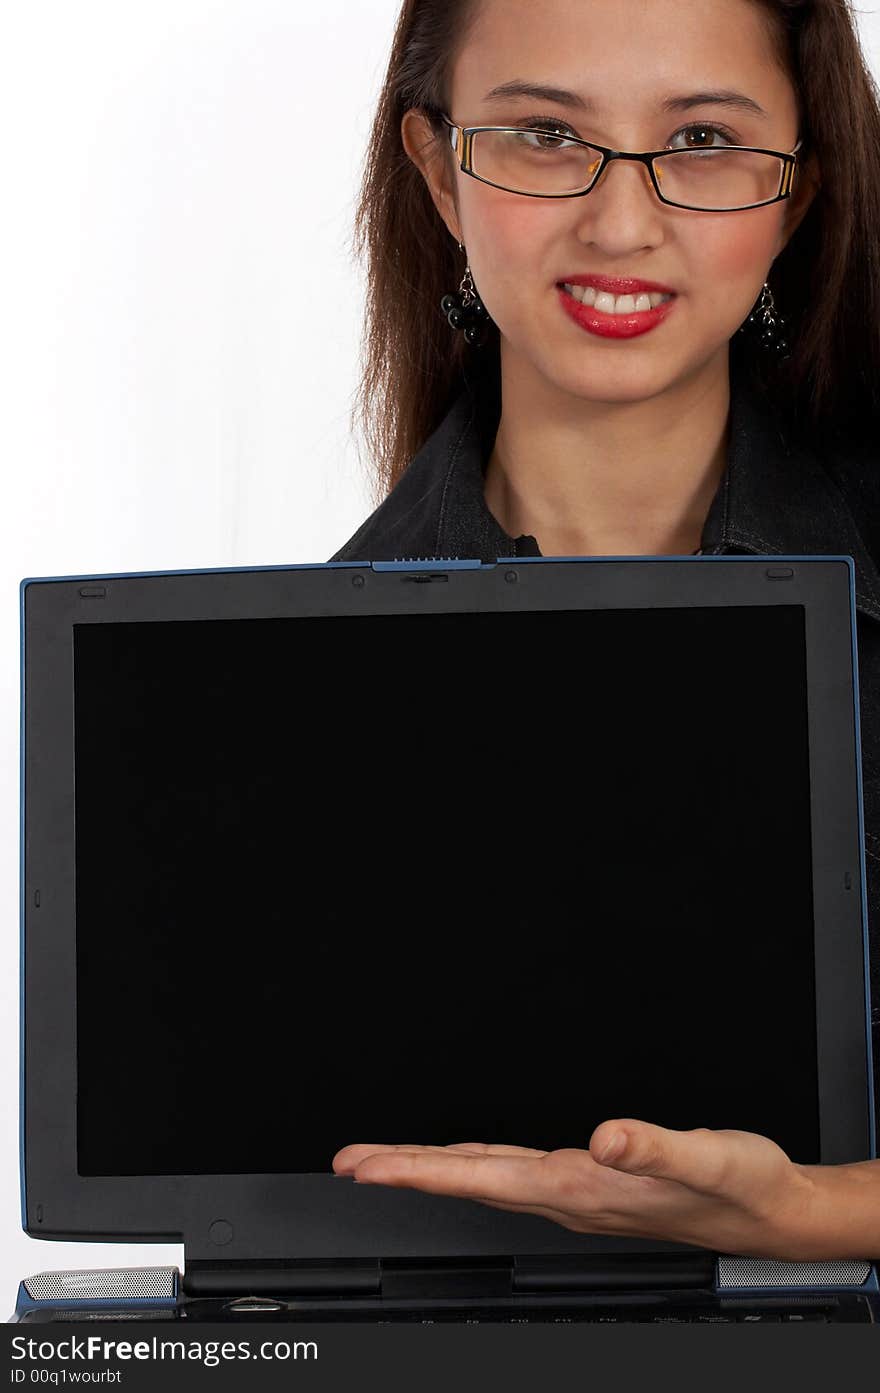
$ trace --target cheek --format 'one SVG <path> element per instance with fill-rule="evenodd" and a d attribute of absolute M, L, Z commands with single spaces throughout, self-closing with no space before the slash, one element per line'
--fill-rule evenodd
<path fill-rule="evenodd" d="M 476 185 L 473 192 L 462 198 L 462 230 L 468 257 L 478 287 L 491 299 L 525 299 L 548 284 L 559 265 L 560 248 L 564 248 L 568 240 L 553 214 L 557 211 L 545 202 L 523 198 L 484 186 Z"/>
<path fill-rule="evenodd" d="M 682 232 L 680 237 L 683 284 L 695 308 L 702 304 L 723 317 L 739 324 L 748 313 L 758 296 L 775 254 L 781 219 L 773 207 L 764 210 L 750 210 L 742 215 L 724 215 Z"/>

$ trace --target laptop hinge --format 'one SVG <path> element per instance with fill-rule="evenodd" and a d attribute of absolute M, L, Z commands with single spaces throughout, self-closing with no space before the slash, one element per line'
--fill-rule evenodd
<path fill-rule="evenodd" d="M 315 1297 L 375 1296 L 390 1300 L 441 1297 L 466 1299 L 528 1294 L 601 1290 L 685 1289 L 713 1287 L 716 1257 L 708 1251 L 704 1254 L 657 1253 L 535 1256 L 526 1258 L 440 1259 L 341 1260 L 335 1263 L 324 1259 L 284 1261 L 214 1263 L 187 1261 L 181 1284 L 188 1297 L 240 1296 Z"/>
<path fill-rule="evenodd" d="M 187 1261 L 182 1282 L 183 1291 L 190 1297 L 238 1296 L 284 1296 L 297 1297 L 314 1296 L 379 1295 L 381 1288 L 381 1267 L 378 1261 L 341 1260 L 337 1263 L 323 1259 L 286 1262 L 281 1261 L 216 1263 L 199 1261 Z"/>
<path fill-rule="evenodd" d="M 654 1253 L 538 1256 L 514 1259 L 513 1288 L 514 1293 L 590 1290 L 617 1290 L 672 1289 L 713 1287 L 716 1257 L 708 1251 L 704 1254 Z"/>

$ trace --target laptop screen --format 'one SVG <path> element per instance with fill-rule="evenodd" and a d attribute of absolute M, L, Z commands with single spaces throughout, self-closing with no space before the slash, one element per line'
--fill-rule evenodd
<path fill-rule="evenodd" d="M 333 1153 L 348 1142 L 500 1142 L 549 1149 L 585 1146 L 600 1120 L 628 1115 L 675 1128 L 740 1128 L 771 1136 L 799 1163 L 819 1161 L 804 608 L 775 606 L 397 614 L 199 621 L 76 624 L 74 635 L 78 1170 L 83 1176 L 329 1172 Z"/>

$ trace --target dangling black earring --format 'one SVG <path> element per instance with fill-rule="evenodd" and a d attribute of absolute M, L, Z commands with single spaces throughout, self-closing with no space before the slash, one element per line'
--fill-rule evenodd
<path fill-rule="evenodd" d="M 457 294 L 446 294 L 441 301 L 441 309 L 452 328 L 463 331 L 466 342 L 470 345 L 481 348 L 486 342 L 489 318 L 488 313 L 481 301 L 475 287 L 469 265 L 467 265 Z M 463 251 L 463 246 L 459 242 L 459 249 Z"/>
<path fill-rule="evenodd" d="M 761 350 L 772 354 L 780 360 L 784 360 L 790 357 L 790 349 L 785 334 L 785 321 L 776 309 L 772 293 L 769 284 L 765 282 L 759 300 L 738 332 L 747 334 L 756 340 Z"/>

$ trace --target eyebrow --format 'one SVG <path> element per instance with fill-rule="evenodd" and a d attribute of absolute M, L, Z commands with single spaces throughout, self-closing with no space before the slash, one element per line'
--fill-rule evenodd
<path fill-rule="evenodd" d="M 483 99 L 489 102 L 499 102 L 519 97 L 526 97 L 549 102 L 584 112 L 595 113 L 596 105 L 592 100 L 570 91 L 549 86 L 530 84 L 517 79 L 492 88 Z M 713 89 L 684 95 L 667 97 L 660 105 L 663 112 L 675 112 L 686 111 L 703 104 L 720 105 L 766 118 L 768 114 L 755 100 L 735 90 Z"/>

